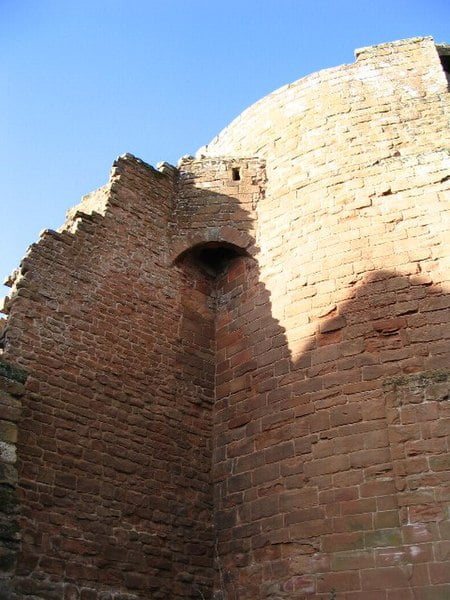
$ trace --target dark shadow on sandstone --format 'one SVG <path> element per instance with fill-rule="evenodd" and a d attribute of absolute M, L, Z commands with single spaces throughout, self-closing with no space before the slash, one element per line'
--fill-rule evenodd
<path fill-rule="evenodd" d="M 406 411 L 400 418 L 395 399 L 391 401 L 387 391 L 392 381 L 414 382 L 422 377 L 432 391 L 436 377 L 445 380 L 450 356 L 448 315 L 450 296 L 420 273 L 408 277 L 392 271 L 372 271 L 349 290 L 348 300 L 316 324 L 315 333 L 305 340 L 303 352 L 292 362 L 286 339 L 290 336 L 271 315 L 269 293 L 259 280 L 257 264 L 243 258 L 219 285 L 216 339 L 217 363 L 213 473 L 215 485 L 216 522 L 218 538 L 218 598 L 323 598 L 340 584 L 342 592 L 358 589 L 359 575 L 354 566 L 376 567 L 370 560 L 390 545 L 389 565 L 398 560 L 411 567 L 411 534 L 415 526 L 426 528 L 428 541 L 439 542 L 436 523 L 446 518 L 443 500 L 414 497 L 414 490 L 424 485 L 434 499 L 444 493 L 445 475 L 416 459 L 419 455 L 444 461 L 449 459 L 443 436 L 446 403 L 430 404 L 430 417 Z M 442 428 L 433 444 L 430 429 L 418 427 L 419 420 L 430 418 L 429 427 Z M 398 584 L 408 590 L 412 585 L 406 574 Z M 347 583 L 338 572 L 346 560 Z M 420 504 L 421 512 L 410 513 L 413 504 Z M 239 281 L 240 292 L 236 295 L 233 281 Z M 448 401 L 448 392 L 438 392 Z"/>

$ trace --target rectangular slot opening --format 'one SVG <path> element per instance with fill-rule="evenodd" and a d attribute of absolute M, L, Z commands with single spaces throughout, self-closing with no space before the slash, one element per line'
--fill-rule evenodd
<path fill-rule="evenodd" d="M 232 180 L 235 181 L 240 181 L 241 178 L 240 173 L 240 168 L 238 167 L 233 167 L 231 171 L 232 173 Z"/>
<path fill-rule="evenodd" d="M 445 73 L 450 87 L 450 45 L 446 44 L 437 44 L 436 47 L 444 73 Z"/>
<path fill-rule="evenodd" d="M 445 72 L 448 74 L 450 73 L 450 54 L 446 55 L 442 54 L 444 55 L 440 55 L 440 58 L 442 66 Z"/>

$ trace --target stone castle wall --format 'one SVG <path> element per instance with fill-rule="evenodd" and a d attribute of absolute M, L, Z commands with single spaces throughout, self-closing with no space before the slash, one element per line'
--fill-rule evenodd
<path fill-rule="evenodd" d="M 427 37 L 358 50 L 356 64 L 323 71 L 278 90 L 247 110 L 195 158 L 185 158 L 177 169 L 164 164 L 158 171 L 129 155 L 117 159 L 109 183 L 73 209 L 60 232 L 46 231 L 21 264 L 6 304 L 5 359 L 27 370 L 28 376 L 20 403 L 9 394 L 18 428 L 18 481 L 4 482 L 16 499 L 21 545 L 10 537 L 0 550 L 9 557 L 4 579 L 15 599 L 127 600 L 157 598 L 360 600 L 440 600 L 450 594 L 449 449 L 449 182 L 450 150 L 448 82 L 433 41 Z"/>
<path fill-rule="evenodd" d="M 19 597 L 62 598 L 109 598 L 108 593 L 130 590 L 130 597 L 183 598 L 186 586 L 202 591 L 212 569 L 212 507 L 210 477 L 210 409 L 213 398 L 214 365 L 209 331 L 213 322 L 209 307 L 199 307 L 182 273 L 168 266 L 169 216 L 173 213 L 174 185 L 172 173 L 161 173 L 127 156 L 116 163 L 110 183 L 97 196 L 86 199 L 86 210 L 99 210 L 85 215 L 83 203 L 72 215 L 62 232 L 46 232 L 25 260 L 11 300 L 6 353 L 8 360 L 26 365 L 29 373 L 18 442 L 20 473 L 22 552 L 18 562 L 16 589 Z M 206 339 L 187 335 L 202 324 Z"/>

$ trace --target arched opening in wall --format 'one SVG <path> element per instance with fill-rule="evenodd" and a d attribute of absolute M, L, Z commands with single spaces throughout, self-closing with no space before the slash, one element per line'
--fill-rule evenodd
<path fill-rule="evenodd" d="M 220 242 L 212 241 L 198 244 L 183 252 L 176 260 L 176 264 L 186 264 L 192 267 L 196 267 L 203 273 L 215 279 L 225 273 L 231 265 L 233 265 L 238 258 L 249 256 L 248 252 L 244 249 L 238 246 L 228 242 Z"/>

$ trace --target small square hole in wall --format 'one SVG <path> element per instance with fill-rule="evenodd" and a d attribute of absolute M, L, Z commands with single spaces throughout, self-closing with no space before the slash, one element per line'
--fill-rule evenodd
<path fill-rule="evenodd" d="M 233 167 L 231 171 L 233 181 L 240 181 L 241 179 L 240 168 L 238 167 Z"/>

